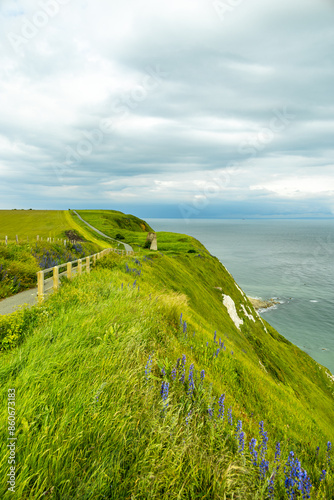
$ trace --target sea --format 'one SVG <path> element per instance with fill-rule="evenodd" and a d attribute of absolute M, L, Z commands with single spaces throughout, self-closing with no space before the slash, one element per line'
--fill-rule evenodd
<path fill-rule="evenodd" d="M 268 309 L 260 310 L 261 316 L 273 326 L 277 331 L 320 363 L 334 374 L 334 219 L 320 220 L 275 219 L 265 220 L 249 219 L 243 220 L 213 219 L 145 219 L 155 231 L 168 231 L 190 235 L 202 242 L 212 255 L 216 256 L 233 276 L 235 280 L 248 296 L 264 299 L 273 299 L 279 303 Z"/>

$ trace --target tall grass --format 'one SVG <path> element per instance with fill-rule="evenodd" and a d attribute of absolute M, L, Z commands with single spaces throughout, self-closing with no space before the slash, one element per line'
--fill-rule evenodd
<path fill-rule="evenodd" d="M 234 499 L 304 498 L 298 484 L 306 486 L 305 477 L 291 486 L 295 471 L 288 463 L 290 451 L 294 452 L 311 483 L 310 498 L 331 499 L 334 493 L 331 458 L 327 451 L 327 442 L 333 440 L 334 428 L 331 414 L 333 406 L 333 386 L 322 367 L 266 325 L 270 333 L 266 333 L 261 322 L 244 319 L 245 323 L 240 332 L 231 321 L 214 286 L 219 286 L 234 299 L 237 306 L 248 302 L 236 287 L 232 278 L 216 260 L 208 255 L 202 258 L 192 254 L 173 256 L 148 254 L 143 258 L 128 258 L 112 255 L 100 260 L 91 275 L 83 275 L 66 284 L 41 307 L 34 309 L 26 322 L 27 333 L 18 347 L 1 355 L 0 373 L 2 408 L 6 407 L 7 388 L 16 388 L 18 424 L 16 497 L 22 499 Z M 0 484 L 2 498 L 12 498 L 7 489 L 6 415 L 3 411 L 1 431 Z M 326 469 L 326 479 L 320 480 L 322 469 Z M 290 494 L 285 483 L 288 476 L 290 480 Z M 277 441 L 282 452 L 277 456 Z"/>

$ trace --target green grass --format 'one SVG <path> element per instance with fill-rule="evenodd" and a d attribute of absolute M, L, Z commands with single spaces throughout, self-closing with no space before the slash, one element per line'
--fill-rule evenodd
<path fill-rule="evenodd" d="M 230 273 L 195 240 L 165 233 L 161 240 L 164 252 L 144 252 L 135 258 L 125 258 L 112 254 L 98 262 L 91 275 L 83 275 L 67 283 L 42 306 L 25 313 L 18 313 L 0 327 L 0 333 L 16 335 L 19 346 L 1 354 L 0 374 L 2 407 L 1 422 L 0 494 L 2 498 L 13 498 L 6 490 L 7 457 L 6 404 L 8 388 L 17 388 L 17 483 L 16 497 L 22 499 L 217 499 L 268 499 L 267 480 L 276 468 L 274 456 L 276 442 L 280 441 L 282 449 L 281 465 L 275 479 L 275 499 L 288 499 L 284 487 L 284 466 L 290 451 L 294 451 L 312 479 L 311 499 L 334 499 L 333 470 L 326 462 L 326 442 L 334 439 L 333 406 L 333 384 L 326 374 L 327 370 L 260 320 L 248 300 L 236 286 Z M 269 438 L 267 457 L 270 463 L 265 481 L 260 481 L 258 467 L 253 466 L 247 446 L 251 438 L 260 439 L 258 427 L 262 419 Z M 222 303 L 221 290 L 232 298 L 244 323 L 238 331 Z M 243 455 L 239 451 L 235 432 L 237 420 L 242 420 L 246 443 Z M 182 354 L 186 356 L 185 383 L 180 382 L 184 367 L 179 367 L 175 380 L 173 370 Z M 225 420 L 218 419 L 218 398 L 225 393 Z M 192 363 L 194 367 L 195 390 L 189 395 L 189 370 Z M 169 383 L 169 396 L 165 403 L 160 394 L 162 381 Z M 214 341 L 214 331 L 227 348 L 215 356 L 218 346 Z M 255 321 L 248 319 L 240 308 L 242 304 L 253 314 Z M 227 410 L 231 406 L 233 414 L 233 427 L 227 421 Z M 319 483 L 322 468 L 327 470 L 326 481 Z M 152 360 L 151 371 L 146 368 L 150 355 Z M 205 379 L 201 382 L 200 371 L 205 369 Z M 188 253 L 189 245 L 200 253 Z M 212 418 L 208 412 L 208 407 L 215 410 Z M 177 244 L 182 244 L 182 251 L 177 251 Z"/>
<path fill-rule="evenodd" d="M 44 239 L 48 237 L 62 238 L 65 239 L 65 231 L 73 229 L 69 224 L 64 211 L 30 210 L 0 210 L 0 241 L 4 241 L 6 234 L 10 241 L 14 241 L 18 234 L 20 242 L 26 242 L 27 238 L 36 241 L 37 234 Z"/>

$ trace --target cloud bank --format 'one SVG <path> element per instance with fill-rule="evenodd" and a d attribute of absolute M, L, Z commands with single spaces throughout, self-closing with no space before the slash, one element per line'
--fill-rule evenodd
<path fill-rule="evenodd" d="M 226 217 L 241 216 L 334 216 L 334 169 L 334 106 L 332 92 L 334 69 L 334 3 L 326 0 L 272 0 L 220 0 L 122 1 L 28 0 L 3 0 L 0 9 L 0 152 L 1 208 L 35 208 L 100 207 L 139 211 L 142 216 Z"/>

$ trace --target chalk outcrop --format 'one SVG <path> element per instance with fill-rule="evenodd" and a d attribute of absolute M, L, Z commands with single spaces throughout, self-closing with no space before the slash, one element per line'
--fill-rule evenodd
<path fill-rule="evenodd" d="M 226 295 L 223 295 L 223 303 L 227 310 L 230 317 L 234 323 L 236 327 L 240 330 L 240 326 L 243 324 L 243 320 L 239 317 L 233 300 L 230 296 Z"/>

